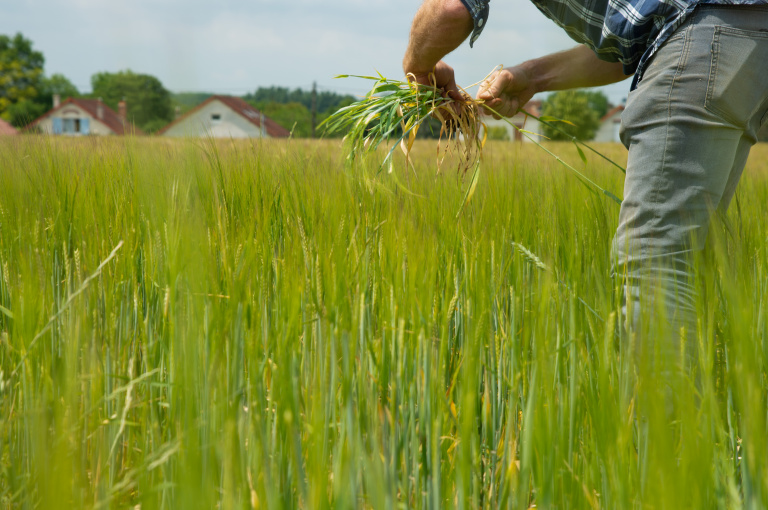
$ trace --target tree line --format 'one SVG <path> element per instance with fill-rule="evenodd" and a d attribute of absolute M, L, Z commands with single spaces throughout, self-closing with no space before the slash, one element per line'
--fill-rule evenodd
<path fill-rule="evenodd" d="M 16 127 L 23 127 L 52 108 L 54 95 L 59 95 L 62 100 L 71 97 L 101 98 L 107 106 L 116 111 L 119 100 L 128 102 L 128 120 L 146 133 L 154 133 L 173 120 L 176 112 L 185 113 L 204 101 L 213 94 L 201 92 L 170 93 L 156 77 L 127 70 L 112 73 L 100 72 L 91 76 L 91 93 L 82 94 L 71 81 L 61 74 L 46 75 L 44 71 L 45 58 L 40 51 L 35 50 L 31 41 L 19 33 L 14 36 L 0 35 L 0 116 Z M 292 132 L 294 137 L 303 138 L 313 136 L 313 128 L 339 109 L 355 101 L 356 97 L 327 91 L 316 92 L 282 87 L 261 87 L 241 97 L 265 115 Z M 570 121 L 560 126 L 568 133 L 583 139 L 591 138 L 598 126 L 600 117 L 608 110 L 608 101 L 601 92 L 567 92 L 554 93 L 544 102 L 544 114 Z M 440 123 L 431 118 L 424 129 L 419 130 L 419 137 L 437 137 L 440 133 Z M 562 138 L 562 133 L 547 131 L 546 135 L 553 139 Z"/>
<path fill-rule="evenodd" d="M 59 95 L 63 100 L 69 97 L 101 98 L 107 106 L 117 111 L 118 102 L 124 99 L 128 104 L 129 121 L 146 133 L 154 133 L 173 120 L 176 112 L 185 113 L 213 95 L 209 93 L 170 93 L 156 77 L 127 70 L 116 72 L 98 72 L 91 76 L 91 92 L 83 95 L 73 83 L 62 74 L 45 75 L 44 70 L 45 59 L 42 52 L 35 50 L 31 41 L 19 33 L 14 36 L 0 35 L 0 116 L 16 127 L 23 127 L 52 108 L 54 95 Z M 311 137 L 315 126 L 339 109 L 355 101 L 356 97 L 327 91 L 318 92 L 275 86 L 259 88 L 241 97 L 266 115 L 292 132 L 294 137 Z M 552 94 L 544 103 L 544 114 L 570 121 L 559 126 L 570 135 L 585 139 L 590 139 L 599 125 L 599 119 L 608 109 L 608 101 L 601 92 L 578 92 L 569 91 Z M 440 123 L 432 119 L 419 133 L 419 137 L 438 137 L 440 132 Z M 561 132 L 545 132 L 548 137 L 555 139 L 563 137 Z"/>
<path fill-rule="evenodd" d="M 12 37 L 0 34 L 0 116 L 16 127 L 23 127 L 52 108 L 54 95 L 59 95 L 63 100 L 69 97 L 101 98 L 107 106 L 117 111 L 118 102 L 123 99 L 128 103 L 128 119 L 145 133 L 154 133 L 173 120 L 177 110 L 183 114 L 194 108 L 213 94 L 204 92 L 170 93 L 156 77 L 127 70 L 116 72 L 98 72 L 91 77 L 91 93 L 82 94 L 71 81 L 61 74 L 45 75 L 44 70 L 45 59 L 42 52 L 35 50 L 31 41 L 19 33 Z M 292 132 L 294 137 L 310 137 L 313 132 L 313 109 L 315 126 L 339 109 L 357 100 L 354 96 L 325 91 L 317 92 L 273 86 L 259 88 L 241 97 L 266 115 Z M 544 114 L 571 121 L 560 127 L 580 138 L 589 139 L 593 135 L 600 118 L 608 108 L 607 98 L 600 92 L 564 92 L 551 95 L 544 103 Z M 419 132 L 419 137 L 438 137 L 440 132 L 440 123 L 432 119 Z M 550 138 L 558 139 L 562 134 L 546 133 Z"/>
<path fill-rule="evenodd" d="M 42 52 L 35 50 L 31 41 L 18 32 L 15 36 L 0 35 L 0 117 L 17 127 L 23 127 L 52 108 L 54 95 L 59 95 L 63 100 L 69 97 L 101 98 L 107 106 L 117 111 L 118 102 L 123 99 L 128 103 L 128 120 L 146 133 L 154 133 L 175 119 L 176 111 L 184 114 L 206 100 L 213 93 L 199 92 L 170 93 L 156 77 L 127 70 L 116 72 L 98 72 L 91 77 L 91 93 L 82 94 L 73 83 L 62 74 L 45 75 L 44 70 L 45 59 Z M 337 110 L 354 102 L 356 97 L 327 91 L 314 92 L 307 90 L 274 86 L 259 88 L 241 97 L 276 122 L 292 132 L 294 137 L 310 137 L 313 132 L 313 107 L 315 111 L 314 124 L 318 125 Z M 552 93 L 543 101 L 542 114 L 566 121 L 557 124 L 559 131 L 543 125 L 545 137 L 554 140 L 569 140 L 574 136 L 582 140 L 592 140 L 600 125 L 600 120 L 612 106 L 603 92 L 592 90 L 571 90 Z M 440 123 L 431 118 L 418 134 L 420 138 L 439 137 Z M 490 138 L 502 138 L 506 136 L 506 130 L 489 128 Z M 768 122 L 759 138 L 768 141 Z"/>
<path fill-rule="evenodd" d="M 81 93 L 73 83 L 62 74 L 45 75 L 44 70 L 45 59 L 42 52 L 35 50 L 31 41 L 19 33 L 14 36 L 0 35 L 0 117 L 17 127 L 23 127 L 52 108 L 54 95 L 59 95 L 62 100 L 71 97 L 101 98 L 107 106 L 116 111 L 120 100 L 128 102 L 128 119 L 145 133 L 154 133 L 175 119 L 176 111 L 184 114 L 214 94 L 204 92 L 170 93 L 156 77 L 127 70 L 116 72 L 99 72 L 91 76 L 91 92 L 87 94 Z M 309 137 L 312 132 L 312 92 L 299 89 L 292 90 L 281 87 L 258 88 L 252 93 L 246 94 L 243 98 L 266 115 L 289 130 L 297 137 Z M 355 101 L 355 97 L 324 91 L 316 94 L 314 101 L 316 110 L 315 123 L 319 123 L 338 109 Z"/>

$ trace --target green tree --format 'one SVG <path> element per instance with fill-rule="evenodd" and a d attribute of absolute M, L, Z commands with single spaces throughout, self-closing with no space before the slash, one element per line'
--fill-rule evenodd
<path fill-rule="evenodd" d="M 303 90 L 299 88 L 293 90 L 283 87 L 260 87 L 253 93 L 246 94 L 243 98 L 255 104 L 278 103 L 286 104 L 289 103 L 301 103 L 310 111 L 312 104 L 312 92 Z M 355 100 L 354 96 L 348 95 L 343 95 L 328 91 L 321 91 L 316 94 L 315 100 L 317 113 L 330 113 L 334 112 L 343 106 L 350 104 Z"/>
<path fill-rule="evenodd" d="M 128 120 L 146 132 L 153 132 L 172 120 L 174 115 L 170 91 L 166 90 L 158 79 L 150 75 L 134 73 L 130 70 L 126 70 L 115 73 L 101 72 L 92 76 L 92 97 L 101 97 L 108 106 L 117 110 L 119 101 L 123 99 L 127 102 Z"/>
<path fill-rule="evenodd" d="M 262 100 L 258 101 L 253 100 L 254 94 L 245 95 L 244 99 L 268 117 L 292 132 L 294 138 L 310 138 L 312 133 L 312 116 L 309 108 L 302 99 L 300 88 L 293 92 L 281 87 L 273 87 L 269 89 L 259 89 Z M 326 101 L 326 106 L 324 110 L 319 109 L 316 118 L 316 127 L 339 108 L 351 104 L 355 99 L 351 96 L 345 96 L 335 95 L 335 99 Z M 327 136 L 322 130 L 316 130 L 316 137 Z M 301 100 L 295 101 L 286 101 L 291 98 Z M 335 134 L 331 136 L 344 136 Z"/>
<path fill-rule="evenodd" d="M 12 124 L 19 127 L 24 126 L 51 109 L 53 106 L 53 94 L 59 94 L 62 100 L 71 97 L 79 97 L 79 91 L 67 78 L 60 74 L 55 74 L 50 77 L 43 77 L 41 78 L 37 95 L 32 99 L 24 99 L 10 105 L 7 110 L 6 117 Z"/>
<path fill-rule="evenodd" d="M 313 101 L 312 91 L 305 91 L 299 88 L 293 90 L 283 87 L 261 87 L 252 93 L 246 94 L 243 98 L 287 129 L 291 130 L 295 122 L 294 137 L 311 137 L 311 109 Z M 352 103 L 356 100 L 354 96 L 338 94 L 330 91 L 321 91 L 316 93 L 314 100 L 316 111 L 316 128 L 324 120 L 339 109 Z M 316 137 L 329 136 L 321 131 L 316 131 Z M 331 136 L 344 136 L 340 132 Z"/>
<path fill-rule="evenodd" d="M 508 131 L 505 126 L 486 126 L 486 130 L 488 139 L 489 140 L 509 141 L 510 139 Z"/>
<path fill-rule="evenodd" d="M 575 90 L 566 90 L 553 93 L 543 102 L 542 115 L 556 118 L 567 122 L 556 123 L 557 127 L 566 133 L 559 132 L 546 125 L 543 126 L 545 136 L 553 140 L 569 140 L 574 136 L 581 140 L 588 140 L 592 139 L 599 126 L 600 116 L 590 105 L 589 94 L 583 91 Z"/>
<path fill-rule="evenodd" d="M 13 38 L 0 34 L 0 116 L 17 126 L 24 125 L 23 119 L 33 115 L 36 111 L 34 101 L 39 93 L 43 72 L 44 58 L 42 53 L 33 49 L 32 42 L 24 37 L 21 33 L 17 33 Z"/>
<path fill-rule="evenodd" d="M 587 95 L 590 107 L 597 112 L 599 118 L 602 118 L 612 107 L 606 95 L 601 90 L 587 90 L 583 92 Z"/>
<path fill-rule="evenodd" d="M 23 99 L 12 104 L 7 108 L 3 115 L 4 118 L 15 127 L 22 127 L 27 125 L 31 122 L 45 113 L 48 109 L 43 103 L 28 99 Z"/>
<path fill-rule="evenodd" d="M 183 115 L 190 111 L 213 95 L 211 92 L 187 92 L 173 93 L 172 91 L 171 95 L 174 111 L 177 106 L 179 109 L 179 113 Z"/>
<path fill-rule="evenodd" d="M 292 132 L 294 137 L 299 138 L 307 138 L 311 136 L 311 113 L 309 109 L 301 103 L 294 102 L 282 104 L 284 103 L 268 102 L 270 103 L 252 103 L 255 107 L 265 115 L 285 128 Z"/>
<path fill-rule="evenodd" d="M 53 107 L 53 95 L 58 94 L 62 100 L 73 97 L 79 97 L 80 93 L 74 84 L 62 74 L 54 74 L 49 77 L 44 77 L 42 81 L 40 93 L 36 101 L 42 103 L 49 109 Z"/>

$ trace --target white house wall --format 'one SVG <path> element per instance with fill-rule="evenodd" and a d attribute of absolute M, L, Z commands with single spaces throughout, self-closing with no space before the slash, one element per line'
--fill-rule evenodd
<path fill-rule="evenodd" d="M 179 137 L 203 137 L 212 136 L 218 138 L 258 138 L 262 136 L 261 129 L 247 120 L 220 101 L 214 100 L 188 115 L 164 132 L 164 136 Z M 212 120 L 212 115 L 221 115 L 220 120 L 216 121 Z"/>
<path fill-rule="evenodd" d="M 72 119 L 81 118 L 86 118 L 90 119 L 89 131 L 91 135 L 110 135 L 114 132 L 104 124 L 93 117 L 85 110 L 74 104 L 66 104 L 59 110 L 38 122 L 37 126 L 44 134 L 54 134 L 53 127 L 53 118 Z M 83 135 L 68 134 L 62 136 L 81 136 Z"/>
<path fill-rule="evenodd" d="M 594 137 L 594 141 L 599 142 L 620 142 L 619 132 L 620 130 L 620 118 L 612 117 L 602 122 Z"/>

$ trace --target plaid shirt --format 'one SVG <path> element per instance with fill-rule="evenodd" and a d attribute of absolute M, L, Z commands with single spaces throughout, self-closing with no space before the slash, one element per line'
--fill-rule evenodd
<path fill-rule="evenodd" d="M 649 60 L 674 31 L 685 21 L 698 4 L 747 5 L 768 4 L 768 0 L 531 0 L 538 9 L 566 31 L 572 39 L 589 47 L 603 60 L 622 63 L 626 75 L 635 74 L 631 89 L 636 87 Z M 487 23 L 490 0 L 461 0 L 474 19 L 474 29 L 469 42 L 472 47 Z"/>

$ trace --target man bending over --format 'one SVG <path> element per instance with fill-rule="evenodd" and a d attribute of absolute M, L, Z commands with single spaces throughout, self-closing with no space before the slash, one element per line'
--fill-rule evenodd
<path fill-rule="evenodd" d="M 760 126 L 768 121 L 768 0 L 532 0 L 536 6 L 580 44 L 569 51 L 544 56 L 496 72 L 481 87 L 476 97 L 502 115 L 511 117 L 538 92 L 605 85 L 633 76 L 630 92 L 622 117 L 621 140 L 629 150 L 623 202 L 613 243 L 614 273 L 624 284 L 623 311 L 631 329 L 641 314 L 634 304 L 628 311 L 626 303 L 638 303 L 642 288 L 662 286 L 670 326 L 677 332 L 682 326 L 690 333 L 695 331 L 694 295 L 689 280 L 691 251 L 701 248 L 707 234 L 710 213 L 727 209 Z M 430 84 L 430 72 L 447 95 L 459 99 L 453 69 L 442 59 L 471 35 L 470 46 L 478 38 L 488 20 L 490 0 L 425 0 L 414 18 L 403 67 L 421 83 Z"/>

